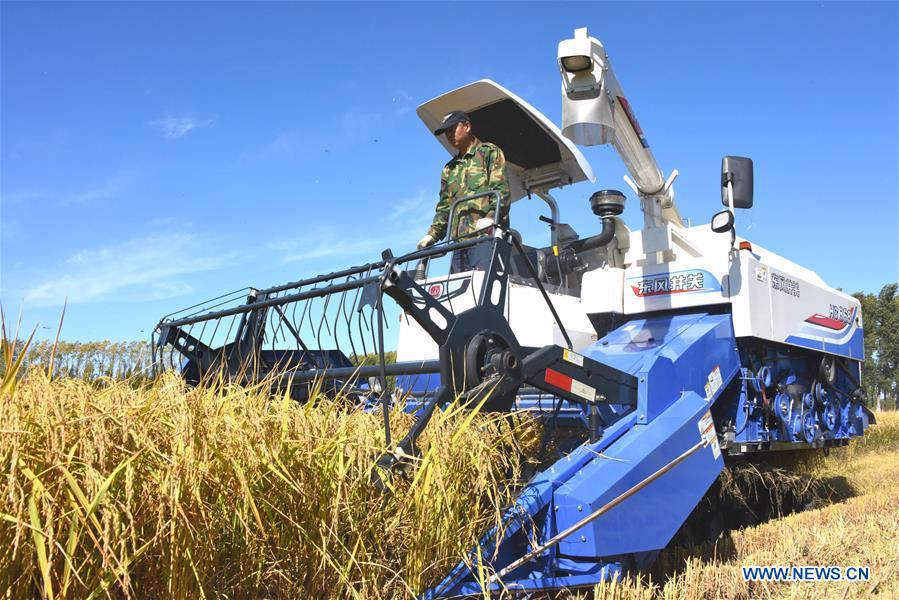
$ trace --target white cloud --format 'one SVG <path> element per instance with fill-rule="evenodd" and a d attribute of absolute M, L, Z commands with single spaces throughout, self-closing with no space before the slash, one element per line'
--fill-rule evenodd
<path fill-rule="evenodd" d="M 124 178 L 120 176 L 101 183 L 93 187 L 71 195 L 66 202 L 76 204 L 84 204 L 111 199 L 120 194 L 124 186 Z"/>
<path fill-rule="evenodd" d="M 183 116 L 169 115 L 162 118 L 151 121 L 150 125 L 155 127 L 161 130 L 165 138 L 169 140 L 174 140 L 185 136 L 192 130 L 210 126 L 214 119 L 210 118 L 206 119 L 197 119 L 188 114 Z"/>
<path fill-rule="evenodd" d="M 133 171 L 123 171 L 91 187 L 69 195 L 63 199 L 63 204 L 89 204 L 94 202 L 98 202 L 115 198 L 121 195 L 133 182 L 138 175 Z"/>
<path fill-rule="evenodd" d="M 272 240 L 264 246 L 266 250 L 273 253 L 281 263 L 291 263 L 321 259 L 340 258 L 351 260 L 376 261 L 380 256 L 381 251 L 389 247 L 399 254 L 412 251 L 416 242 L 427 230 L 433 219 L 437 195 L 422 189 L 414 194 L 393 203 L 386 214 L 370 227 L 364 229 L 355 229 L 355 236 L 348 236 L 346 231 L 339 233 L 326 223 L 309 223 L 310 228 L 317 233 L 294 238 Z M 346 266 L 336 262 L 328 264 L 336 270 Z"/>
<path fill-rule="evenodd" d="M 272 249 L 284 252 L 280 261 L 285 264 L 331 257 L 346 257 L 370 254 L 378 250 L 379 240 L 365 237 L 355 240 L 346 240 L 336 236 L 331 240 L 317 239 L 306 243 L 300 242 L 286 241 L 276 242 L 271 245 Z M 338 264 L 335 269 L 342 268 Z"/>
<path fill-rule="evenodd" d="M 436 206 L 437 199 L 423 189 L 418 191 L 415 195 L 398 201 L 392 205 L 387 219 L 392 222 L 409 223 L 419 223 L 425 214 L 429 220 L 433 215 L 433 211 Z"/>
<path fill-rule="evenodd" d="M 176 218 L 171 216 L 164 217 L 159 217 L 151 219 L 149 223 L 149 227 L 161 227 L 173 224 L 177 222 Z M 183 222 L 179 223 L 183 226 L 184 224 Z"/>
<path fill-rule="evenodd" d="M 395 244 L 399 247 L 405 247 L 417 240 L 426 233 L 433 220 L 435 210 L 437 202 L 437 194 L 421 189 L 414 195 L 397 201 L 390 207 L 390 211 L 382 221 L 389 226 L 390 235 L 384 241 Z"/>
<path fill-rule="evenodd" d="M 175 234 L 164 236 L 149 236 L 98 249 L 79 251 L 66 261 L 64 274 L 52 277 L 28 289 L 24 294 L 25 303 L 40 306 L 60 306 L 67 297 L 69 304 L 95 302 L 112 298 L 134 300 L 160 299 L 185 293 L 191 289 L 189 283 L 179 279 L 179 276 L 211 270 L 236 262 L 239 258 L 238 253 L 210 254 L 207 243 L 188 234 Z"/>
<path fill-rule="evenodd" d="M 374 252 L 378 247 L 378 240 L 369 238 L 362 238 L 358 240 L 343 240 L 339 243 L 332 242 L 321 242 L 300 248 L 281 257 L 281 263 L 290 263 L 340 256 L 356 256 L 362 254 Z"/>

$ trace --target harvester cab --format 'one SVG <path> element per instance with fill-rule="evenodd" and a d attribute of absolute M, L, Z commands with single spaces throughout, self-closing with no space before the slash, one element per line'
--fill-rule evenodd
<path fill-rule="evenodd" d="M 491 142 L 502 148 L 507 164 L 506 170 L 513 204 L 527 197 L 546 204 L 540 225 L 547 228 L 549 244 L 543 247 L 528 245 L 515 228 L 508 230 L 507 240 L 522 251 L 512 253 L 509 268 L 508 296 L 503 311 L 522 345 L 535 348 L 550 344 L 566 345 L 568 336 L 573 348 L 583 348 L 597 339 L 590 321 L 576 306 L 580 293 L 580 274 L 589 267 L 607 263 L 606 247 L 617 230 L 626 238 L 627 228 L 616 216 L 623 210 L 624 196 L 610 190 L 597 195 L 595 209 L 603 213 L 603 234 L 581 241 L 576 232 L 561 220 L 559 205 L 551 193 L 555 188 L 595 179 L 591 167 L 581 152 L 550 120 L 525 101 L 493 81 L 481 80 L 446 93 L 421 105 L 416 112 L 430 132 L 439 125 L 441 116 L 454 107 L 469 113 L 473 130 L 482 141 Z M 431 296 L 457 313 L 477 305 L 477 290 L 481 289 L 486 272 L 480 269 L 462 273 L 448 273 L 430 270 L 417 273 L 419 280 Z M 397 361 L 437 357 L 437 347 L 429 335 L 413 321 L 401 318 Z M 428 376 L 401 378 L 401 388 L 416 393 L 429 388 Z M 471 251 L 487 253 L 490 245 L 482 244 Z M 554 305 L 563 321 L 553 318 L 549 305 Z M 439 140 L 450 153 L 455 151 L 441 135 Z M 541 287 L 551 300 L 541 297 Z M 575 242 L 579 252 L 570 249 Z"/>
<path fill-rule="evenodd" d="M 725 458 L 752 459 L 776 450 L 830 448 L 862 435 L 873 420 L 861 393 L 862 323 L 859 301 L 829 286 L 816 274 L 735 234 L 735 210 L 752 206 L 752 161 L 742 157 L 724 157 L 720 190 L 725 208 L 707 225 L 685 227 L 673 197 L 677 170 L 663 176 L 601 43 L 581 28 L 557 50 L 563 105 L 561 130 L 528 103 L 492 81 L 480 80 L 422 104 L 417 113 L 431 132 L 448 110 L 467 110 L 478 138 L 498 144 L 507 158 L 513 200 L 536 196 L 548 205 L 549 245 L 527 245 L 513 229 L 500 225 L 478 237 L 448 241 L 396 257 L 389 249 L 375 262 L 274 287 L 240 290 L 163 318 L 153 334 L 157 366 L 178 369 L 191 384 L 218 377 L 241 382 L 262 382 L 301 401 L 313 391 L 343 394 L 384 413 L 386 450 L 373 472 L 378 485 L 386 472 L 410 470 L 417 439 L 435 411 L 456 398 L 488 411 L 529 411 L 546 422 L 545 436 L 555 435 L 557 424 L 582 432 L 554 445 L 562 455 L 529 480 L 502 520 L 426 597 L 472 595 L 505 590 L 527 592 L 590 585 L 649 565 L 685 522 L 722 470 Z M 629 230 L 620 218 L 625 196 L 617 190 L 592 191 L 589 207 L 601 222 L 600 232 L 582 239 L 562 221 L 551 189 L 594 179 L 592 170 L 577 146 L 613 145 L 628 172 L 624 178 L 644 213 L 643 229 Z M 464 272 L 438 272 L 433 262 L 460 250 L 483 252 L 482 268 Z M 397 401 L 417 419 L 400 441 L 392 440 L 389 407 Z M 396 362 L 388 362 L 388 338 L 395 339 Z"/>

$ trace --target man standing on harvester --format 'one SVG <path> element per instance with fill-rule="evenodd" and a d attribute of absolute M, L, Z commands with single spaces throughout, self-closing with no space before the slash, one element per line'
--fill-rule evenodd
<path fill-rule="evenodd" d="M 419 242 L 416 248 L 421 249 L 429 246 L 443 238 L 447 231 L 450 209 L 456 200 L 478 193 L 494 190 L 501 194 L 501 224 L 507 225 L 510 202 L 509 184 L 505 174 L 505 160 L 502 150 L 492 143 L 482 142 L 474 135 L 469 115 L 462 111 L 453 111 L 446 114 L 440 127 L 433 133 L 438 136 L 445 133 L 448 143 L 459 152 L 443 167 L 440 192 L 433 222 L 426 235 Z M 491 194 L 459 203 L 453 216 L 453 230 L 448 234 L 450 239 L 460 239 L 488 229 L 494 224 L 496 198 Z M 453 254 L 452 272 L 465 271 L 481 267 L 480 262 L 467 249 Z"/>

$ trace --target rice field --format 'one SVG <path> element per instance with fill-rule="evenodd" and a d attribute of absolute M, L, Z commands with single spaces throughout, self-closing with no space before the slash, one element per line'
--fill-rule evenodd
<path fill-rule="evenodd" d="M 534 421 L 479 414 L 454 406 L 437 414 L 420 442 L 423 453 L 410 480 L 393 480 L 394 492 L 381 495 L 371 483 L 371 467 L 385 447 L 380 414 L 367 414 L 342 401 L 322 398 L 304 405 L 256 390 L 224 385 L 188 389 L 175 375 L 140 385 L 108 379 L 51 378 L 34 369 L 21 379 L 5 381 L 0 402 L 0 457 L 3 469 L 0 506 L 0 592 L 7 598 L 126 598 L 295 597 L 411 598 L 438 580 L 497 518 L 516 493 L 523 455 L 533 454 L 541 431 Z M 587 595 L 617 598 L 774 598 L 899 596 L 899 418 L 883 413 L 867 439 L 822 461 L 807 461 L 755 475 L 728 470 L 718 492 L 733 502 L 747 501 L 747 495 L 802 488 L 815 507 L 724 534 L 718 541 L 665 551 L 652 577 L 601 586 Z M 745 583 L 740 577 L 740 564 L 826 564 L 871 566 L 872 580 L 866 583 L 814 584 Z M 397 410 L 392 416 L 397 435 L 410 425 L 409 418 Z"/>

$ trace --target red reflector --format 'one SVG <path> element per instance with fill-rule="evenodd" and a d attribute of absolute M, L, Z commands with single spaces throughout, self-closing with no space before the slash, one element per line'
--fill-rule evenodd
<path fill-rule="evenodd" d="M 566 391 L 570 391 L 572 379 L 564 374 L 548 368 L 545 373 L 545 383 Z"/>
<path fill-rule="evenodd" d="M 739 245 L 739 250 L 747 250 L 752 251 L 752 247 L 750 242 L 746 241 L 741 241 Z"/>

